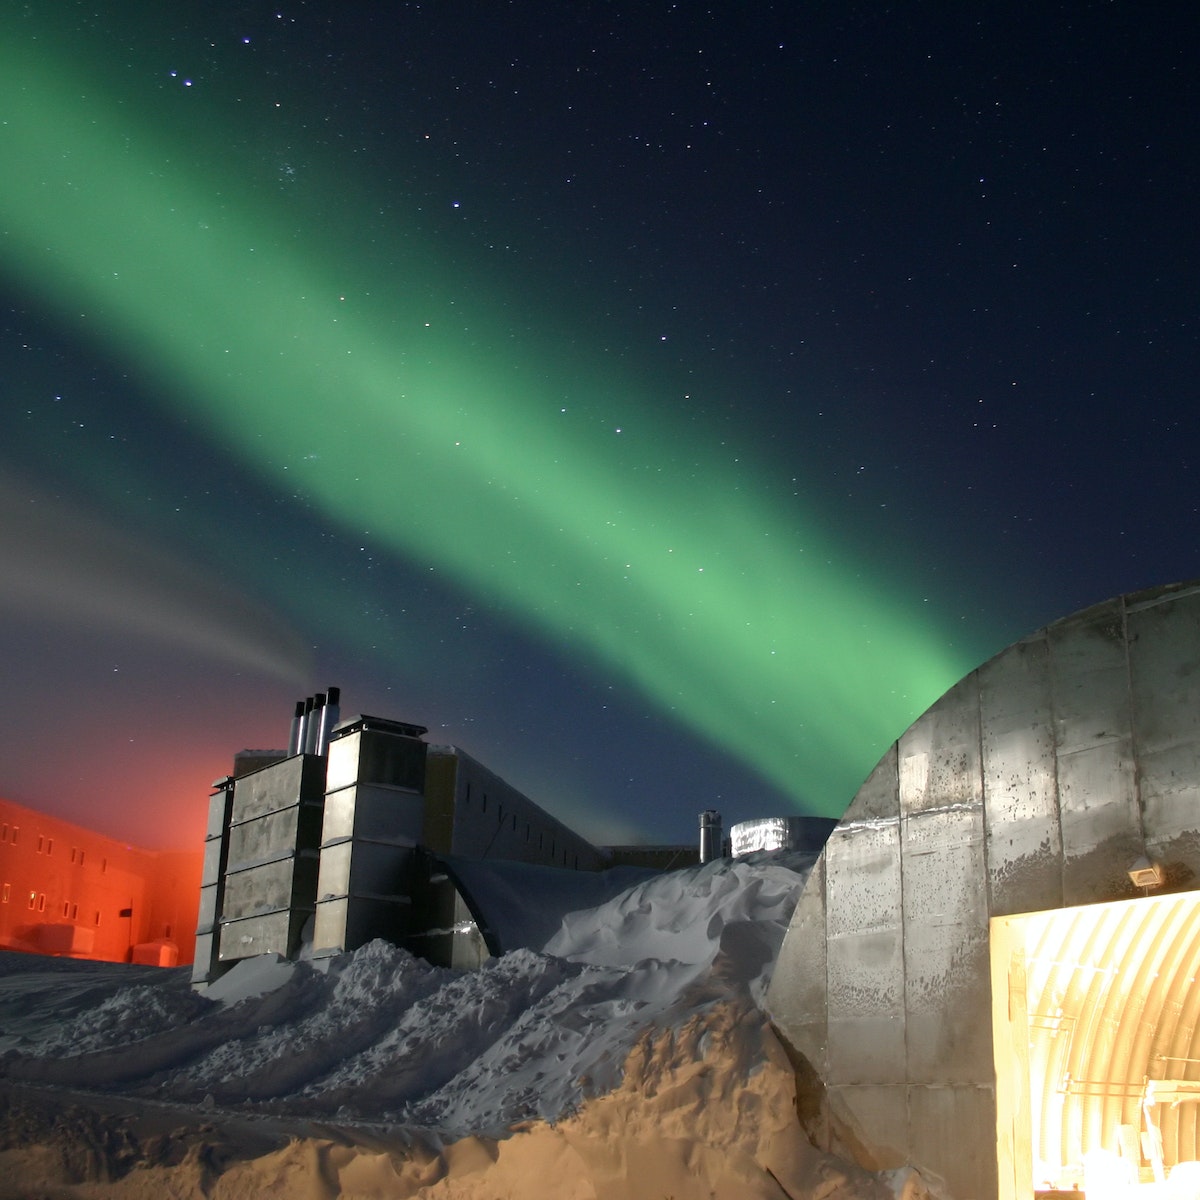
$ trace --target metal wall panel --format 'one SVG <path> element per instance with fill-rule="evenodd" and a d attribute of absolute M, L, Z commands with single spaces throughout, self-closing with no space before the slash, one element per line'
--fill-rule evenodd
<path fill-rule="evenodd" d="M 411 846 L 421 843 L 424 801 L 420 793 L 400 788 L 360 783 L 326 795 L 322 842 L 331 842 L 346 837 L 382 841 Z"/>
<path fill-rule="evenodd" d="M 287 908 L 293 897 L 295 856 L 285 858 L 226 876 L 224 900 L 222 910 L 222 921 L 238 920 L 255 914 Z"/>
<path fill-rule="evenodd" d="M 979 1016 L 990 1012 L 989 975 L 978 968 L 986 958 L 988 916 L 982 881 L 985 876 L 982 809 L 956 806 L 945 810 L 925 810 L 905 819 L 902 826 L 906 1037 L 908 1078 L 939 1084 L 982 1081 L 992 1076 L 990 1025 Z"/>
<path fill-rule="evenodd" d="M 253 819 L 297 803 L 302 799 L 319 802 L 325 791 L 325 760 L 314 755 L 297 755 L 243 776 L 235 781 L 231 819 L 234 824 Z"/>
<path fill-rule="evenodd" d="M 1147 605 L 1131 607 L 1127 617 L 1130 641 L 1130 671 L 1134 727 L 1137 746 L 1139 786 L 1148 845 L 1156 848 L 1171 845 L 1167 865 L 1177 879 L 1200 876 L 1200 591 L 1187 590 Z"/>
<path fill-rule="evenodd" d="M 1058 764 L 1059 804 L 1063 851 L 1063 902 L 1068 905 L 1114 899 L 1130 893 L 1125 868 L 1142 853 L 1141 821 L 1136 788 L 1123 610 L 1120 602 L 1111 602 L 1049 627 Z"/>
<path fill-rule="evenodd" d="M 904 1079 L 904 1034 L 896 1035 L 904 1020 L 901 874 L 899 820 L 894 816 L 875 817 L 838 827 L 830 837 L 825 850 L 827 954 L 828 1060 L 832 1077 L 847 1083 L 893 1083 Z M 895 790 L 878 771 L 873 778 L 875 801 Z"/>
<path fill-rule="evenodd" d="M 299 843 L 300 805 L 293 806 L 232 826 L 229 831 L 227 873 L 244 869 L 259 864 L 293 855 Z"/>
<path fill-rule="evenodd" d="M 223 787 L 219 780 L 215 786 L 219 788 L 210 797 L 206 833 L 206 839 L 219 839 L 227 829 L 230 819 L 232 800 L 232 784 Z"/>
<path fill-rule="evenodd" d="M 202 883 L 210 883 L 218 881 L 224 872 L 226 843 L 220 839 L 210 839 L 205 842 L 202 870 Z"/>
<path fill-rule="evenodd" d="M 829 937 L 876 929 L 899 929 L 902 923 L 902 901 L 900 855 L 900 821 L 893 818 L 841 826 L 830 836 L 824 852 L 827 896 L 827 928 Z"/>
<path fill-rule="evenodd" d="M 220 936 L 220 960 L 226 962 L 272 953 L 287 957 L 295 954 L 299 941 L 299 924 L 296 913 L 283 911 L 230 922 L 222 925 Z"/>
<path fill-rule="evenodd" d="M 998 915 L 1058 906 L 1062 904 L 1061 844 L 1048 642 L 1043 635 L 1016 643 L 979 671 L 983 786 L 986 812 L 986 842 L 990 912 Z"/>
<path fill-rule="evenodd" d="M 893 744 L 884 755 L 860 788 L 843 817 L 843 822 L 868 822 L 874 819 L 896 818 L 899 814 L 897 745 Z"/>
<path fill-rule="evenodd" d="M 947 1193 L 957 1200 L 989 1200 L 997 1193 L 996 1154 L 996 1116 L 994 1090 L 989 1087 L 936 1087 L 914 1086 L 909 1089 L 907 1100 L 911 1161 L 918 1161 L 945 1181 Z M 990 1023 L 990 1013 L 982 1013 L 979 1020 Z"/>
<path fill-rule="evenodd" d="M 823 1078 L 827 1071 L 827 1032 L 828 1012 L 827 949 L 825 899 L 825 860 L 823 855 L 813 867 L 794 912 L 785 943 L 779 954 L 769 986 L 766 1007 L 775 1022 L 788 1030 L 788 1039 Z"/>
<path fill-rule="evenodd" d="M 355 949 L 376 938 L 382 938 L 394 943 L 402 943 L 410 933 L 411 906 L 407 898 L 400 897 L 392 900 L 359 898 L 345 896 L 318 901 L 314 926 L 313 945 L 314 955 L 322 957 Z"/>
<path fill-rule="evenodd" d="M 846 1086 L 841 1084 L 829 1087 L 827 1095 L 833 1117 L 849 1126 L 851 1137 L 861 1139 L 865 1130 L 870 1131 L 867 1155 L 863 1165 L 873 1170 L 887 1170 L 901 1167 L 909 1161 L 908 1152 L 907 1088 L 903 1084 L 887 1086 Z"/>
<path fill-rule="evenodd" d="M 903 945 L 901 928 L 831 936 L 827 951 L 828 1007 L 828 1063 L 831 1078 L 846 1084 L 899 1083 L 906 1079 L 904 1020 Z"/>
<path fill-rule="evenodd" d="M 979 763 L 979 713 L 977 680 L 973 672 L 938 700 L 923 717 L 901 736 L 898 743 L 899 810 L 907 816 L 929 809 L 943 809 L 958 805 L 977 807 L 983 803 Z"/>
<path fill-rule="evenodd" d="M 221 890 L 219 884 L 215 883 L 201 886 L 197 920 L 197 933 L 211 933 L 216 926 L 219 910 L 218 905 Z M 199 961 L 199 955 L 197 955 L 195 961 Z"/>

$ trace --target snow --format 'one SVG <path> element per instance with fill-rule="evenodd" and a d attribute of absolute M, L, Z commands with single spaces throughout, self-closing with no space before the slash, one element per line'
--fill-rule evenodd
<path fill-rule="evenodd" d="M 470 973 L 436 967 L 378 940 L 322 965 L 264 956 L 238 965 L 201 995 L 190 988 L 190 969 L 135 968 L 6 955 L 0 958 L 0 1075 L 17 1087 L 77 1089 L 143 1106 L 175 1105 L 249 1122 L 281 1122 L 299 1138 L 328 1121 L 360 1149 L 373 1138 L 411 1146 L 433 1183 L 390 1184 L 380 1195 L 426 1195 L 421 1189 L 516 1162 L 537 1146 L 554 1158 L 570 1143 L 572 1170 L 594 1173 L 597 1164 L 578 1147 L 616 1134 L 592 1130 L 599 1113 L 637 1130 L 661 1106 L 664 1092 L 693 1107 L 704 1089 L 718 1087 L 736 1112 L 757 1089 L 793 1087 L 786 1061 L 757 1007 L 812 858 L 775 853 L 740 861 L 724 860 L 643 880 L 593 908 L 569 913 L 545 944 L 513 950 Z M 810 1156 L 789 1148 L 780 1168 L 797 1171 L 817 1153 L 802 1138 L 787 1099 L 775 1103 L 779 1134 L 731 1126 L 721 1135 L 748 1157 L 738 1187 L 792 1136 Z M 713 1193 L 728 1164 L 704 1158 Z M 630 1171 L 633 1164 L 614 1149 L 603 1170 Z M 466 1184 L 444 1195 L 476 1196 Z M 679 1160 L 696 1166 L 696 1147 Z M 687 1086 L 665 1081 L 683 1073 Z M 647 1088 L 659 1098 L 648 1109 Z"/>

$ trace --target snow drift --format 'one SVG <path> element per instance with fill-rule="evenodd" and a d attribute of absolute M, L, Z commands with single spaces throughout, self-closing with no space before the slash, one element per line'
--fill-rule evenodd
<path fill-rule="evenodd" d="M 747 861 L 722 861 L 649 879 L 593 909 L 570 914 L 545 946 L 515 950 L 469 974 L 435 967 L 380 941 L 320 965 L 265 958 L 242 962 L 201 996 L 190 989 L 188 972 L 5 955 L 0 963 L 0 1069 L 6 1108 L 0 1177 L 19 1187 L 41 1172 L 67 1195 L 218 1195 L 273 1194 L 271 1178 L 305 1180 L 298 1194 L 457 1197 L 684 1196 L 892 1195 L 882 1182 L 820 1154 L 805 1142 L 795 1118 L 792 1069 L 757 1007 L 812 857 L 770 855 Z M 95 1122 L 123 1129 L 124 1158 L 95 1150 Z M 68 1169 L 72 1136 L 93 1147 L 90 1170 Z M 75 1136 L 57 1114 L 63 1106 L 77 1113 Z M 264 1155 L 264 1144 L 288 1143 Z"/>

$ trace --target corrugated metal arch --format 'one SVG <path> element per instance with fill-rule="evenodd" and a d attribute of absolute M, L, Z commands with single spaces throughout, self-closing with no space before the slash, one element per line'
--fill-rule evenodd
<path fill-rule="evenodd" d="M 1200 964 L 1200 894 L 1189 893 L 1059 910 L 1000 919 L 1020 931 L 1014 942 L 1023 958 L 1029 1051 L 1029 1108 L 1035 1183 L 1062 1187 L 1083 1179 L 1083 1163 L 1096 1152 L 1124 1155 L 1133 1170 L 1139 1157 L 1166 1167 L 1196 1158 L 1200 1139 L 1200 1048 L 1197 1044 L 1200 992 L 1194 985 Z M 1161 1148 L 1154 1150 L 1155 1129 L 1161 1137 Z"/>

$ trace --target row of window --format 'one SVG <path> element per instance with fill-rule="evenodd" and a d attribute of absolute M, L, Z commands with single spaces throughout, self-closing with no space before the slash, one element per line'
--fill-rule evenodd
<path fill-rule="evenodd" d="M 46 895 L 35 890 L 31 890 L 28 894 L 27 901 L 27 909 L 44 914 L 46 907 Z M 78 919 L 78 904 L 63 900 L 61 917 L 74 921 Z M 7 904 L 11 902 L 11 883 L 5 882 L 0 889 L 0 903 Z M 94 925 L 99 926 L 101 919 L 101 913 L 97 910 L 94 917 Z"/>
<path fill-rule="evenodd" d="M 0 844 L 5 843 L 17 845 L 20 826 L 3 823 L 0 827 Z M 53 854 L 54 838 L 39 834 L 37 840 L 36 853 L 49 855 Z M 72 845 L 70 855 L 71 864 L 82 866 L 85 861 L 85 850 Z M 101 861 L 101 873 L 106 873 L 108 859 L 104 858 Z"/>
<path fill-rule="evenodd" d="M 465 787 L 464 807 L 469 807 L 471 799 L 471 785 L 469 781 Z M 486 813 L 488 802 L 487 792 L 483 792 L 481 800 L 480 811 Z M 518 828 L 518 815 L 514 812 L 511 816 L 511 831 L 515 833 Z M 525 842 L 531 841 L 531 823 L 525 822 Z M 551 859 L 557 857 L 557 849 L 556 838 L 552 838 L 551 849 Z M 501 802 L 498 809 L 498 821 L 502 823 L 504 818 L 504 807 Z M 544 850 L 544 832 L 539 831 L 539 850 Z M 568 852 L 565 847 L 562 853 L 562 862 L 564 866 L 568 865 Z M 574 854 L 574 868 L 578 870 L 579 864 L 578 855 Z"/>

